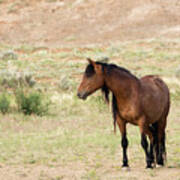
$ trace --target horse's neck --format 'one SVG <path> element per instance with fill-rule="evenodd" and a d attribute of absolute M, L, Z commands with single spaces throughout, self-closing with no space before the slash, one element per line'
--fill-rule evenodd
<path fill-rule="evenodd" d="M 109 74 L 106 75 L 105 80 L 106 85 L 112 92 L 117 98 L 117 95 L 119 100 L 121 100 L 122 98 L 123 102 L 125 98 L 126 100 L 132 96 L 135 92 L 135 88 L 136 90 L 138 87 L 138 80 L 134 77 L 126 72 L 122 72 L 119 70 L 115 70 Z"/>

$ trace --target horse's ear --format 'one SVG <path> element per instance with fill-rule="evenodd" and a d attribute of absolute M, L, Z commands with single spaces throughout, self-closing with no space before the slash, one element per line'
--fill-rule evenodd
<path fill-rule="evenodd" d="M 87 61 L 90 62 L 88 63 L 94 66 L 95 64 L 95 63 L 92 59 L 88 58 L 87 57 Z"/>
<path fill-rule="evenodd" d="M 96 62 L 89 58 L 87 58 L 87 59 L 90 65 L 91 64 L 93 66 L 96 72 L 96 73 L 100 73 L 102 69 L 101 66 L 102 65 L 96 64 Z"/>

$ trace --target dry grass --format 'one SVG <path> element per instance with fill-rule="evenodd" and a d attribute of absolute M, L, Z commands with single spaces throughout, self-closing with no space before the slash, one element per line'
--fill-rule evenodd
<path fill-rule="evenodd" d="M 167 179 L 180 180 L 180 129 L 179 125 L 180 91 L 180 78 L 179 74 L 180 62 L 179 16 L 180 8 L 178 0 L 164 1 L 151 0 L 148 4 L 145 0 L 128 1 L 82 0 L 31 0 L 0 0 L 0 76 L 0 93 L 6 91 L 11 99 L 11 111 L 5 115 L 0 114 L 0 179 L 11 180 L 33 180 L 88 179 L 92 180 L 103 179 L 156 180 Z M 165 168 L 149 170 L 145 170 L 145 164 L 144 153 L 140 145 L 139 128 L 128 125 L 128 136 L 130 143 L 128 151 L 132 171 L 126 172 L 121 170 L 122 153 L 119 134 L 113 135 L 112 115 L 107 106 L 102 99 L 100 92 L 95 93 L 84 102 L 76 98 L 76 90 L 87 62 L 85 57 L 90 57 L 96 60 L 109 56 L 110 61 L 126 68 L 139 77 L 148 74 L 158 74 L 163 78 L 170 88 L 172 101 L 167 130 L 167 141 L 168 161 Z M 31 75 L 33 83 L 33 87 L 28 87 L 44 93 L 52 102 L 49 115 L 41 117 L 33 115 L 27 116 L 17 112 L 14 95 L 14 90 L 18 87 L 15 83 L 19 75 Z M 2 86 L 3 75 L 8 76 L 7 83 Z"/>
<path fill-rule="evenodd" d="M 56 49 L 40 49 L 36 47 L 0 47 L 4 51 L 12 49 L 18 54 L 18 60 L 0 61 L 0 68 L 9 70 L 14 69 L 17 71 L 31 71 L 36 82 L 34 88 L 44 92 L 50 97 L 53 103 L 50 108 L 50 114 L 44 117 L 32 116 L 27 116 L 14 112 L 4 115 L 0 115 L 0 174 L 0 179 L 35 179 L 40 180 L 51 179 L 55 180 L 64 179 L 150 179 L 180 179 L 180 160 L 178 155 L 180 152 L 180 130 L 178 125 L 180 115 L 179 111 L 180 103 L 179 84 L 180 80 L 176 75 L 176 70 L 179 64 L 179 57 L 180 43 L 173 44 L 171 41 L 159 41 L 155 40 L 151 41 L 130 42 L 119 44 L 115 44 L 105 48 L 101 47 L 93 47 L 86 49 L 75 48 L 66 50 Z M 81 78 L 82 73 L 86 65 L 85 57 L 89 56 L 96 59 L 105 55 L 110 57 L 110 61 L 127 68 L 138 76 L 142 76 L 146 74 L 159 74 L 167 83 L 171 90 L 172 102 L 170 115 L 168 119 L 167 136 L 167 141 L 168 161 L 166 167 L 161 169 L 147 170 L 144 169 L 145 165 L 144 153 L 140 145 L 139 129 L 131 125 L 128 126 L 128 136 L 130 143 L 128 150 L 131 168 L 131 172 L 126 172 L 122 171 L 121 166 L 122 155 L 120 144 L 120 135 L 114 135 L 113 130 L 111 114 L 107 106 L 104 102 L 99 91 L 90 97 L 85 102 L 80 100 L 76 97 L 76 90 Z M 7 89 L 11 93 L 13 89 Z"/>

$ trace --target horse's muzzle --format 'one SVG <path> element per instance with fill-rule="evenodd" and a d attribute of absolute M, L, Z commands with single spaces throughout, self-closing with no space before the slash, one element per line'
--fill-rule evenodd
<path fill-rule="evenodd" d="M 86 100 L 86 99 L 88 95 L 89 94 L 85 92 L 79 93 L 78 91 L 77 96 L 81 99 Z"/>

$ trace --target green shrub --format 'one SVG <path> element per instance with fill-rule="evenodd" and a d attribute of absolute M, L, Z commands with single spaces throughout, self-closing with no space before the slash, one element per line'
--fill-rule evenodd
<path fill-rule="evenodd" d="M 49 109 L 50 102 L 46 100 L 46 101 L 44 100 L 45 98 L 42 93 L 38 92 L 31 92 L 26 94 L 21 90 L 16 92 L 16 100 L 18 107 L 19 111 L 23 112 L 25 115 L 29 115 L 34 114 L 41 116 L 47 114 L 47 113 Z"/>
<path fill-rule="evenodd" d="M 10 105 L 10 101 L 8 97 L 5 93 L 2 93 L 0 96 L 0 109 L 1 113 L 5 114 L 6 113 L 9 111 Z"/>

